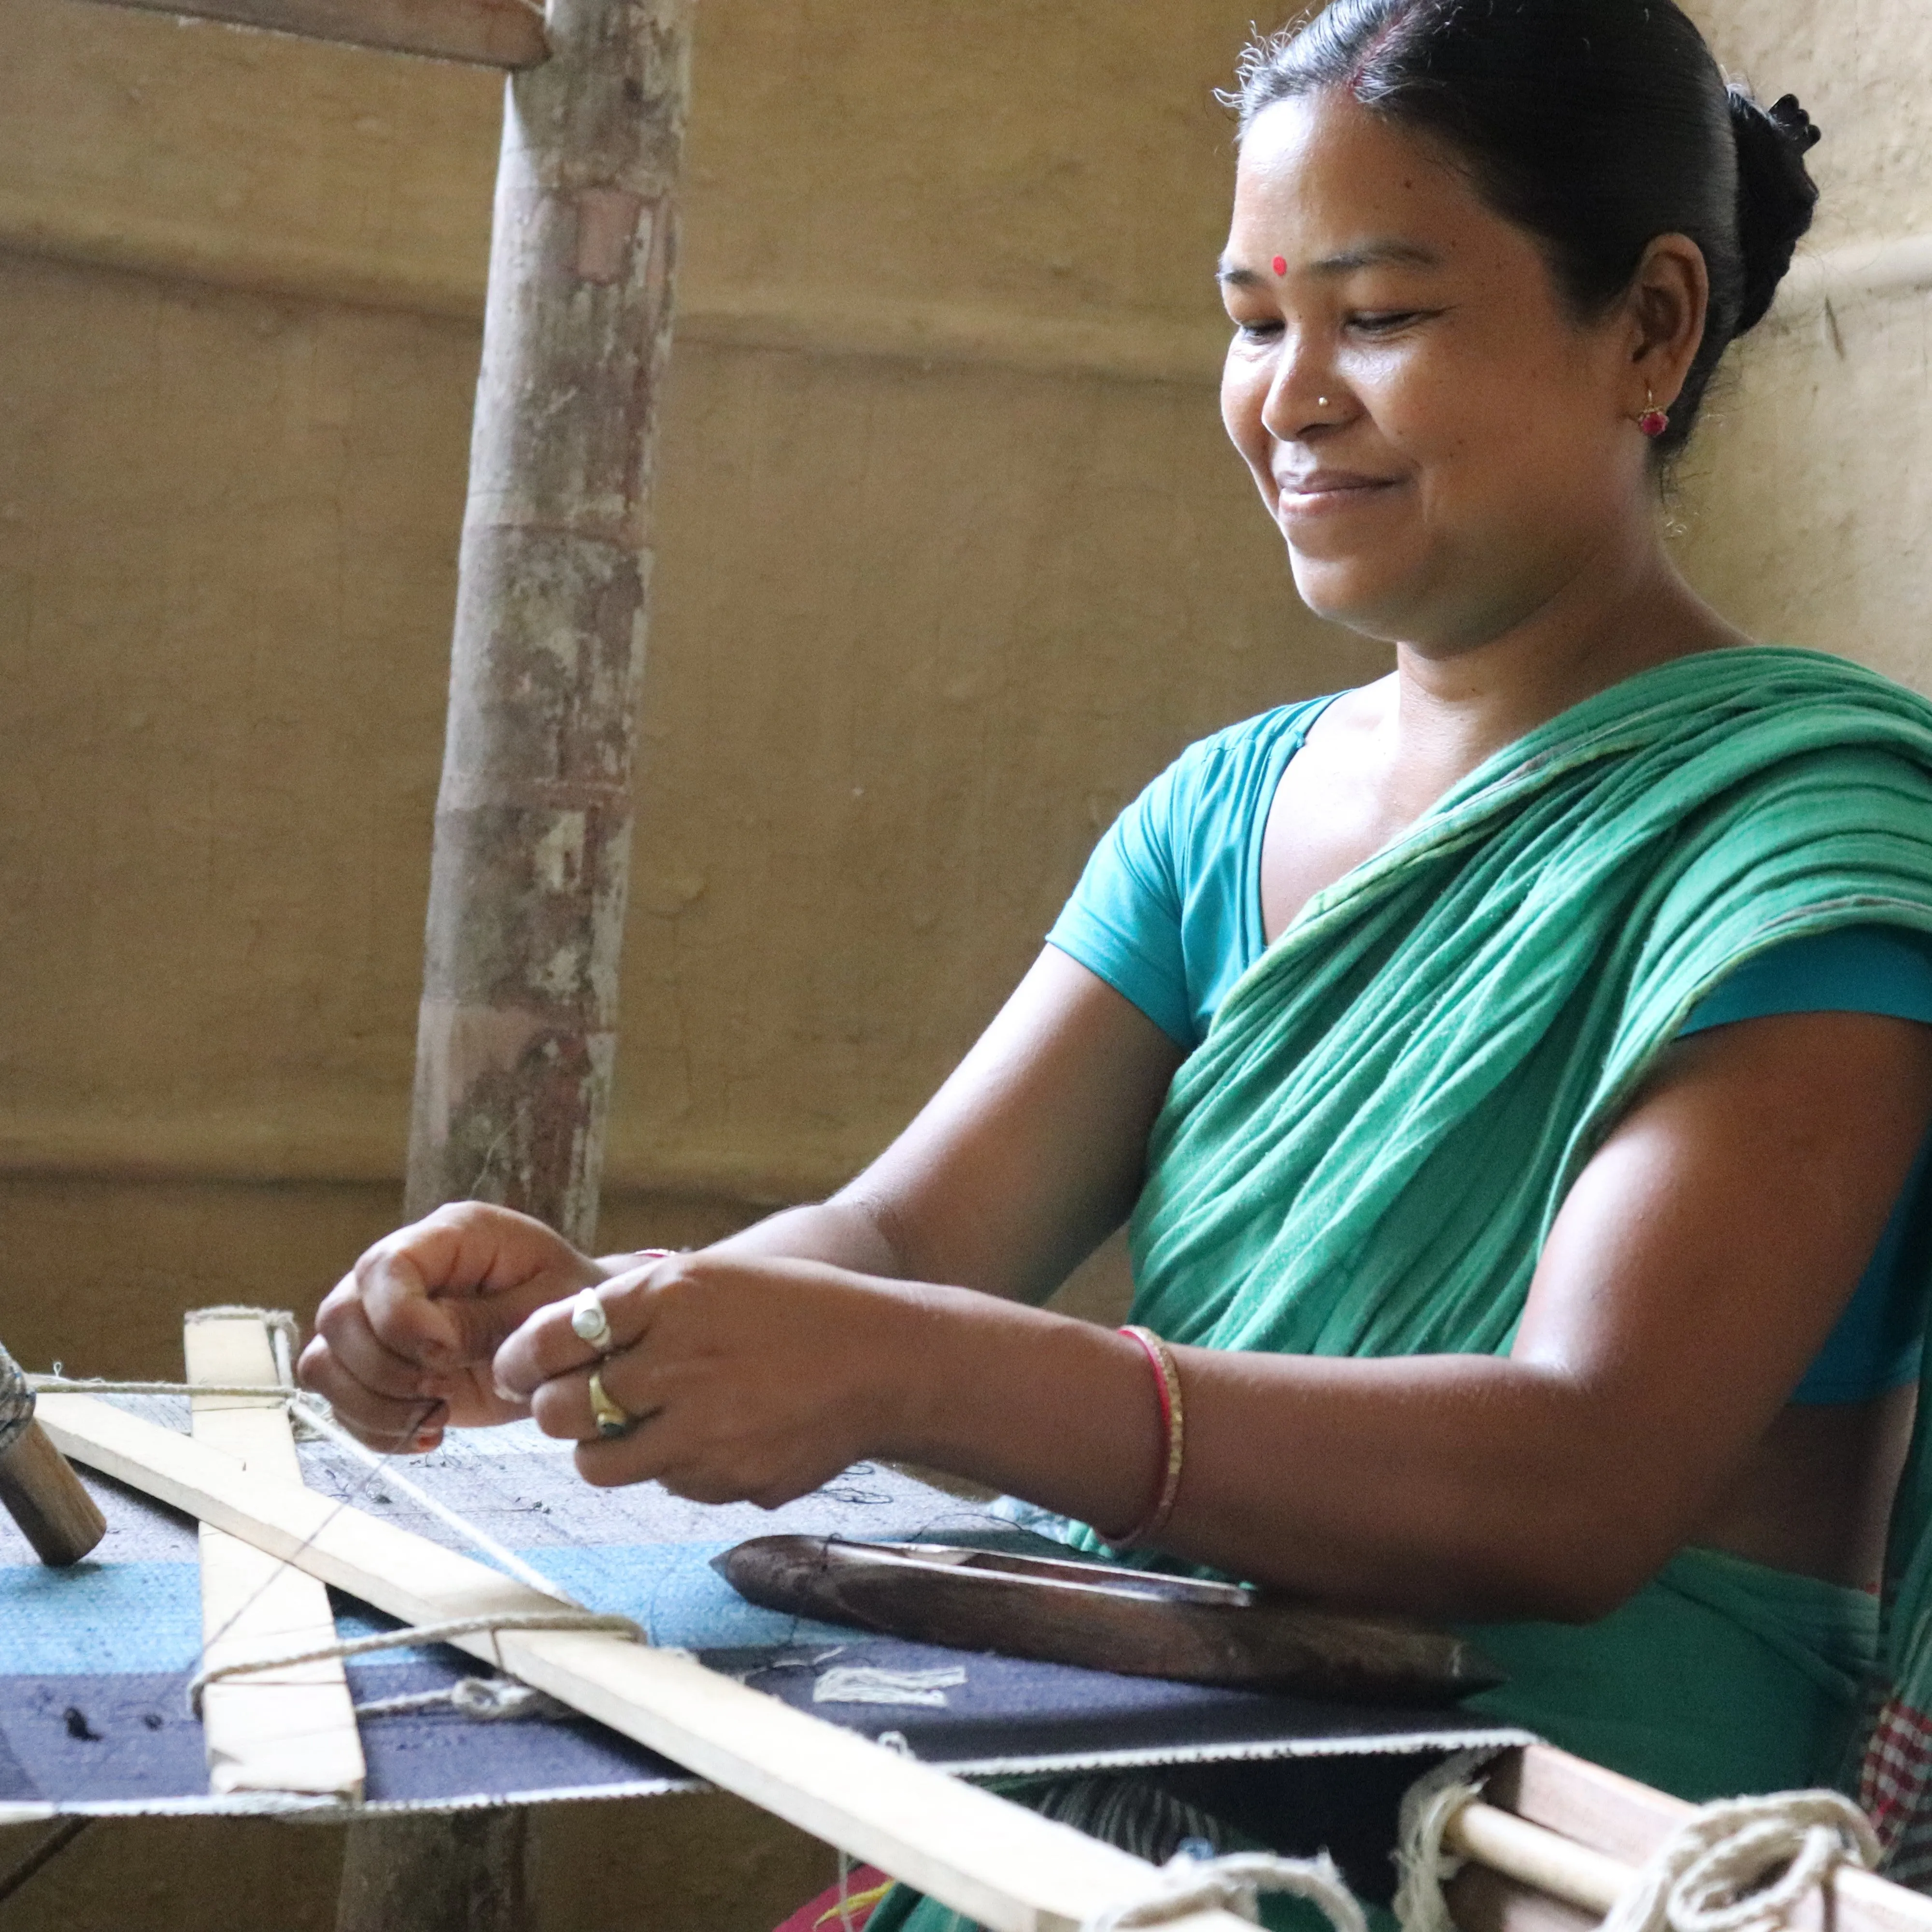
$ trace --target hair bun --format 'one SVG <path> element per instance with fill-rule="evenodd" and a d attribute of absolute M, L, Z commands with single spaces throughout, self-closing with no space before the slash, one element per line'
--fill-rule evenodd
<path fill-rule="evenodd" d="M 1819 192 L 1805 165 L 1804 156 L 1821 136 L 1794 94 L 1785 94 L 1766 110 L 1743 87 L 1733 84 L 1726 91 L 1738 158 L 1737 218 L 1744 281 L 1733 337 L 1745 333 L 1763 318 L 1790 265 L 1797 243 L 1810 225 Z"/>
<path fill-rule="evenodd" d="M 1822 137 L 1820 130 L 1814 124 L 1795 94 L 1787 93 L 1764 111 L 1766 116 L 1802 154 L 1816 146 Z"/>

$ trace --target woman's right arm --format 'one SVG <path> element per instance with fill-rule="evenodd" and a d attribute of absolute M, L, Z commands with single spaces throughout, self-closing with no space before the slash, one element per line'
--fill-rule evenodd
<path fill-rule="evenodd" d="M 1183 1055 L 1174 1041 L 1127 999 L 1065 953 L 1048 946 L 960 1066 L 912 1123 L 862 1174 L 826 1203 L 783 1211 L 718 1245 L 729 1252 L 824 1262 L 866 1274 L 972 1288 L 1007 1298 L 1041 1300 L 1126 1216 L 1141 1186 L 1150 1126 Z M 539 1223 L 502 1208 L 466 1202 L 445 1208 L 374 1246 L 324 1301 L 302 1363 L 302 1380 L 328 1397 L 345 1422 L 382 1447 L 433 1447 L 445 1425 L 495 1422 L 522 1412 L 495 1395 L 489 1370 L 496 1348 L 535 1309 L 624 1269 L 628 1256 L 590 1260 Z"/>

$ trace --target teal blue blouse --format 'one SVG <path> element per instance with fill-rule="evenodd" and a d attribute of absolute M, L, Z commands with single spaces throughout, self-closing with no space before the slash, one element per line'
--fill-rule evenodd
<path fill-rule="evenodd" d="M 1195 743 L 1148 786 L 1102 838 L 1048 940 L 1119 991 L 1187 1052 L 1198 1046 L 1222 997 L 1264 950 L 1259 883 L 1261 848 L 1270 807 L 1282 772 L 1327 698 L 1278 708 Z M 1873 926 L 1784 943 L 1738 969 L 1690 1015 L 1681 1031 L 1686 1035 L 1742 1019 L 1782 1012 L 1832 1010 L 1875 1012 L 1932 1024 L 1932 958 L 1924 944 L 1900 930 Z M 1932 1134 L 1928 1138 L 1856 1291 L 1792 1399 L 1818 1404 L 1859 1401 L 1918 1377 L 1932 1256 Z"/>

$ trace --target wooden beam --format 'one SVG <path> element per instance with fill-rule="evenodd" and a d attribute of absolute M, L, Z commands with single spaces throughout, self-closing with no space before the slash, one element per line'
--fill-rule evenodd
<path fill-rule="evenodd" d="M 1456 1882 L 1451 1903 L 1463 1932 L 1566 1932 L 1579 1916 L 1599 1919 L 1642 1862 L 1694 1812 L 1691 1804 L 1553 1747 L 1538 1744 L 1509 1754 L 1486 1780 L 1487 1803 L 1472 1804 L 1452 1820 L 1444 1842 L 1505 1881 Z M 1814 1894 L 1792 1922 L 1797 1932 L 1932 1932 L 1932 1898 L 1849 1865 L 1835 1874 L 1829 1904 Z"/>
<path fill-rule="evenodd" d="M 405 1204 L 412 1216 L 454 1198 L 480 1197 L 528 1211 L 584 1247 L 592 1247 L 616 1040 L 616 1006 L 633 824 L 633 787 L 650 595 L 656 430 L 670 350 L 677 220 L 694 0 L 551 0 L 551 61 L 512 80 L 506 102 L 457 598 L 445 759 L 436 808 Z"/>
<path fill-rule="evenodd" d="M 366 1766 L 344 1666 L 333 1659 L 209 1684 L 202 1696 L 202 1718 L 212 1791 L 284 1792 L 356 1801 L 362 1796 Z M 199 1528 L 205 1667 L 314 1648 L 335 1642 L 337 1630 L 325 1585 L 204 1522 Z M 196 1396 L 191 1400 L 193 1439 L 229 1454 L 256 1473 L 297 1485 L 303 1481 L 285 1402 L 277 1395 L 257 1402 L 240 1397 Z M 197 1320 L 190 1316 L 183 1330 L 188 1382 L 277 1390 L 280 1380 L 267 1327 L 254 1316 Z"/>
<path fill-rule="evenodd" d="M 525 70 L 545 61 L 548 52 L 542 10 L 524 0 L 112 0 L 112 4 L 181 17 L 202 19 L 327 41 L 513 70 Z"/>
<path fill-rule="evenodd" d="M 506 1632 L 460 1639 L 458 1646 L 804 1830 L 890 1872 L 997 1932 L 1073 1932 L 1099 1909 L 1148 1892 L 1155 1875 L 1148 1863 L 708 1670 L 689 1656 L 597 1633 Z M 43 1396 L 44 1425 L 65 1453 L 412 1624 L 556 1609 L 555 1602 L 481 1564 L 304 1488 L 257 1474 L 216 1451 L 86 1396 Z M 1171 1922 L 1175 1932 L 1235 1932 L 1242 1922 L 1226 1912 L 1204 1912 Z"/>

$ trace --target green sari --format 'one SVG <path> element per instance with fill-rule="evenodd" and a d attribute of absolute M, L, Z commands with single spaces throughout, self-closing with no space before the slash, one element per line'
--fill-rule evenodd
<path fill-rule="evenodd" d="M 1695 655 L 1640 674 L 1568 710 L 1489 760 L 1394 844 L 1325 890 L 1229 992 L 1202 1046 L 1181 1067 L 1151 1137 L 1148 1179 L 1131 1225 L 1136 1321 L 1179 1344 L 1341 1357 L 1508 1352 L 1544 1238 L 1569 1189 L 1695 1006 L 1738 966 L 1779 942 L 1852 925 L 1886 924 L 1932 934 L 1932 705 L 1874 673 L 1814 652 L 1750 646 Z M 1858 1593 L 1692 1550 L 1610 1617 L 1582 1629 L 1530 1623 L 1484 1628 L 1480 1638 L 1513 1675 L 1488 1708 L 1604 1762 L 1690 1797 L 1829 1780 L 1839 1773 L 1879 1641 L 1876 1605 Z M 1896 1613 L 1932 1659 L 1932 1539 L 1924 1539 Z M 1932 1478 L 1913 1476 L 1906 1491 L 1932 1497 Z"/>

